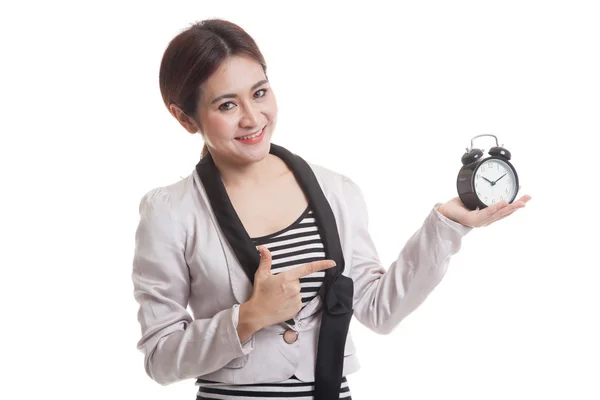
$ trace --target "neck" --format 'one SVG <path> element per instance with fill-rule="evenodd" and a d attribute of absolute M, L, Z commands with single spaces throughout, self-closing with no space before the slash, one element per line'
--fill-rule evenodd
<path fill-rule="evenodd" d="M 232 164 L 213 158 L 215 164 L 221 176 L 223 183 L 226 188 L 232 188 L 248 186 L 261 186 L 266 182 L 272 180 L 274 171 L 273 164 L 273 154 L 268 154 L 262 160 L 245 164 Z"/>

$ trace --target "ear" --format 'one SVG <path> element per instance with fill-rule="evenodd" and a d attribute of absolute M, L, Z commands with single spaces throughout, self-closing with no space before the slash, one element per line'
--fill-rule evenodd
<path fill-rule="evenodd" d="M 191 117 L 186 114 L 176 105 L 172 103 L 169 107 L 171 113 L 177 120 L 189 133 L 193 134 L 201 132 L 201 128 L 197 122 Z"/>

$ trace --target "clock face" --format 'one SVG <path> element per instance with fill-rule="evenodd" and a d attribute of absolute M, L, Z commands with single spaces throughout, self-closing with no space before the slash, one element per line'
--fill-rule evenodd
<path fill-rule="evenodd" d="M 475 170 L 474 185 L 475 191 L 481 202 L 489 206 L 504 200 L 508 202 L 514 199 L 518 189 L 517 184 L 517 179 L 511 167 L 505 161 L 498 159 L 490 159 L 482 162 L 479 167 Z"/>

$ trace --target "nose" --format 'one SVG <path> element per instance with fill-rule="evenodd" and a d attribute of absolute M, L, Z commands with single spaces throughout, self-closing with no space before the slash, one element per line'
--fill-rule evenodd
<path fill-rule="evenodd" d="M 246 128 L 253 128 L 257 126 L 260 120 L 260 111 L 256 106 L 256 108 L 251 105 L 247 105 L 244 109 L 244 112 L 241 118 L 240 122 L 240 126 Z"/>

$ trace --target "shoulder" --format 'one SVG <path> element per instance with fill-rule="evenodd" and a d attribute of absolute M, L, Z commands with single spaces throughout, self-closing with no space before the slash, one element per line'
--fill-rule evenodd
<path fill-rule="evenodd" d="M 359 215 L 363 217 L 366 216 L 367 210 L 366 200 L 362 190 L 358 184 L 351 178 L 347 175 L 323 166 L 308 162 L 320 182 L 323 191 L 330 200 L 336 202 L 344 208 L 348 209 L 351 215 L 358 217 Z"/>
<path fill-rule="evenodd" d="M 308 162 L 309 165 L 313 171 L 320 182 L 328 189 L 341 189 L 344 184 L 348 179 L 345 175 L 340 172 L 316 163 Z"/>
<path fill-rule="evenodd" d="M 361 190 L 357 183 L 347 175 L 319 164 L 308 162 L 309 165 L 317 177 L 321 182 L 325 189 L 332 190 L 340 193 L 343 195 L 362 195 Z"/>
<path fill-rule="evenodd" d="M 193 185 L 192 178 L 192 174 L 186 177 L 167 185 L 155 187 L 145 192 L 142 196 L 139 203 L 139 212 L 141 216 L 159 215 L 164 218 L 177 219 L 181 219 L 181 214 L 189 201 L 189 193 L 190 185 Z"/>

